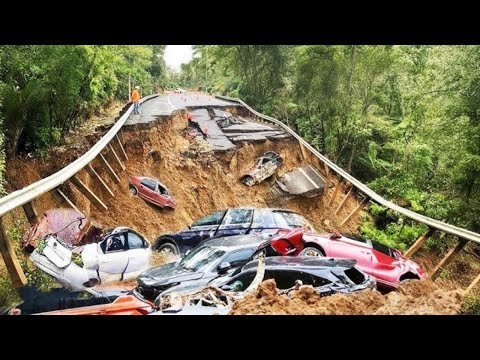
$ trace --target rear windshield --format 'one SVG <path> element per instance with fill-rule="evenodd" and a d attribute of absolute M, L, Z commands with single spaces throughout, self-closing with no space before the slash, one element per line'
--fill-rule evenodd
<path fill-rule="evenodd" d="M 279 227 L 294 228 L 302 228 L 309 231 L 316 232 L 312 224 L 302 216 L 295 213 L 287 212 L 275 211 L 274 214 L 276 220 Z"/>

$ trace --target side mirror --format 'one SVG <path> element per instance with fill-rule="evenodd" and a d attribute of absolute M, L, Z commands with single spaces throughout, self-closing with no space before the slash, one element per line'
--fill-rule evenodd
<path fill-rule="evenodd" d="M 228 262 L 223 262 L 218 266 L 217 271 L 219 274 L 223 274 L 227 272 L 232 267 L 230 263 Z"/>
<path fill-rule="evenodd" d="M 191 250 L 190 249 L 185 252 L 185 256 L 187 256 L 190 252 L 191 254 Z"/>

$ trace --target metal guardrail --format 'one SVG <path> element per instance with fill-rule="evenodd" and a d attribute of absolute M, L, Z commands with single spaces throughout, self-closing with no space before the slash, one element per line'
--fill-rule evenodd
<path fill-rule="evenodd" d="M 104 149 L 115 136 L 126 121 L 133 110 L 133 104 L 129 108 L 106 134 L 89 150 L 79 158 L 57 172 L 30 185 L 0 198 L 0 217 L 12 210 L 29 202 L 41 195 L 57 187 L 65 182 L 77 173 L 97 157 L 100 152 Z M 154 94 L 144 97 L 139 101 L 142 103 L 159 95 Z"/>
<path fill-rule="evenodd" d="M 478 243 L 480 243 L 480 234 L 440 221 L 436 220 L 401 207 L 385 199 L 324 156 L 309 144 L 300 136 L 282 122 L 276 119 L 258 112 L 252 108 L 240 99 L 217 95 L 216 97 L 225 100 L 239 103 L 255 115 L 263 119 L 271 122 L 281 127 L 298 140 L 304 147 L 308 149 L 331 169 L 335 171 L 339 175 L 348 181 L 364 194 L 374 201 L 409 218 L 424 224 L 432 228 Z"/>

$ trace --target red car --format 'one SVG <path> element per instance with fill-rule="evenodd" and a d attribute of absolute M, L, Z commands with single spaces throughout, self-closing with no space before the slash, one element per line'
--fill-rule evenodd
<path fill-rule="evenodd" d="M 162 208 L 169 208 L 174 209 L 176 206 L 176 202 L 164 184 L 163 184 L 157 180 L 147 177 L 137 176 L 133 176 L 129 178 L 129 190 L 132 195 L 137 195 L 146 201 L 158 206 Z"/>
<path fill-rule="evenodd" d="M 357 260 L 356 266 L 368 274 L 374 276 L 377 280 L 377 287 L 385 289 L 394 289 L 403 281 L 409 279 L 423 279 L 426 275 L 422 268 L 416 263 L 404 257 L 399 250 L 393 249 L 372 240 L 366 240 L 352 236 L 346 237 L 339 234 L 324 234 L 304 233 L 302 229 L 296 229 L 289 232 L 283 231 L 277 236 L 270 241 L 272 247 L 278 254 L 296 256 L 324 256 L 342 258 L 348 258 Z"/>

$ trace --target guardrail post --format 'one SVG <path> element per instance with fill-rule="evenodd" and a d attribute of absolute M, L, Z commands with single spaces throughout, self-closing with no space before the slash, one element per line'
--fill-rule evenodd
<path fill-rule="evenodd" d="M 126 169 L 125 165 L 123 164 L 118 156 L 110 143 L 108 144 L 110 145 L 108 145 L 113 154 L 115 159 L 116 159 L 118 163 L 121 167 L 124 172 Z"/>
<path fill-rule="evenodd" d="M 416 240 L 416 241 L 404 254 L 404 256 L 409 258 L 415 254 L 421 247 L 425 241 L 433 235 L 436 230 L 436 229 L 429 227 L 429 230 L 424 234 Z"/>
<path fill-rule="evenodd" d="M 101 210 L 108 210 L 108 208 L 96 194 L 91 190 L 79 179 L 74 175 L 70 180 L 85 197 L 92 202 L 95 206 Z"/>
<path fill-rule="evenodd" d="M 0 251 L 4 260 L 7 269 L 11 277 L 13 285 L 17 288 L 24 286 L 27 282 L 26 277 L 16 255 L 12 244 L 8 239 L 3 223 L 3 217 L 0 217 Z"/>
<path fill-rule="evenodd" d="M 65 193 L 64 193 L 58 188 L 56 188 L 53 192 L 54 196 L 61 201 L 61 199 L 62 199 L 70 205 L 71 207 L 80 212 L 83 213 L 83 212 L 79 210 L 71 200 L 67 197 Z"/>
<path fill-rule="evenodd" d="M 114 197 L 114 193 L 113 192 L 99 175 L 89 163 L 84 169 L 88 172 L 91 177 L 96 179 L 100 184 L 104 190 L 105 190 L 113 197 Z"/>
<path fill-rule="evenodd" d="M 328 192 L 331 180 L 332 174 L 331 176 L 331 171 L 328 171 L 327 174 L 326 180 L 324 184 L 324 187 L 322 197 L 322 203 L 324 199 Z"/>
<path fill-rule="evenodd" d="M 472 282 L 467 288 L 464 292 L 464 296 L 465 295 L 471 291 L 476 285 L 480 280 L 480 273 Z"/>
<path fill-rule="evenodd" d="M 334 213 L 334 215 L 337 215 L 343 207 L 353 190 L 353 188 L 355 187 L 351 186 L 348 192 L 345 197 L 339 205 Z"/>
<path fill-rule="evenodd" d="M 338 193 L 341 186 L 341 182 L 342 182 L 339 178 L 336 185 L 334 192 L 328 204 L 328 206 L 331 206 L 336 198 Z"/>
<path fill-rule="evenodd" d="M 104 156 L 103 156 L 100 152 L 99 157 L 105 166 L 107 171 L 107 172 L 112 179 L 115 183 L 120 183 L 120 179 L 115 172 Z"/>
<path fill-rule="evenodd" d="M 116 135 L 116 138 L 122 153 L 125 160 L 128 160 L 128 157 L 124 148 L 121 140 L 118 135 L 118 132 Z"/>
<path fill-rule="evenodd" d="M 303 159 L 306 159 L 307 157 L 305 151 L 304 145 L 300 142 L 298 142 L 300 146 L 300 148 L 302 155 Z"/>
<path fill-rule="evenodd" d="M 343 226 L 344 225 L 355 215 L 360 211 L 369 200 L 369 199 L 367 196 L 348 216 L 343 220 L 339 226 Z"/>
<path fill-rule="evenodd" d="M 31 201 L 22 205 L 24 211 L 27 218 L 29 222 L 32 226 L 36 224 L 38 217 L 37 213 L 34 207 L 32 202 Z"/>
<path fill-rule="evenodd" d="M 468 241 L 464 239 L 459 239 L 459 243 L 452 249 L 446 255 L 434 269 L 432 272 L 431 279 L 434 280 L 440 275 L 442 269 L 451 263 L 451 262 L 454 258 L 463 248 L 467 243 Z"/>

